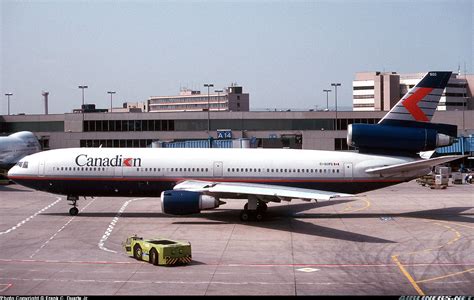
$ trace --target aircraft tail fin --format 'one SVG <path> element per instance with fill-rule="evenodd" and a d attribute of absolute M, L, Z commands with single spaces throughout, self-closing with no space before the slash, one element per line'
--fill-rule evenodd
<path fill-rule="evenodd" d="M 451 76 L 452 72 L 448 71 L 429 71 L 422 79 L 422 80 L 406 93 L 396 105 L 380 120 L 378 124 L 385 125 L 392 125 L 403 126 L 404 123 L 421 122 L 429 123 L 430 122 L 437 107 L 443 92 Z"/>

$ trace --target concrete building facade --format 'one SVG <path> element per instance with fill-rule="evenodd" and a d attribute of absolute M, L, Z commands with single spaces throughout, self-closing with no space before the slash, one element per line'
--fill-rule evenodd
<path fill-rule="evenodd" d="M 209 94 L 198 91 L 185 88 L 180 91 L 179 95 L 171 96 L 152 96 L 147 101 L 148 112 L 183 112 L 214 111 L 249 111 L 249 93 L 243 93 L 243 87 L 233 83 L 230 87 L 222 90 L 222 92 L 215 92 L 215 89 L 211 90 Z"/>
<path fill-rule="evenodd" d="M 426 73 L 397 74 L 396 72 L 361 72 L 356 74 L 353 84 L 353 111 L 388 111 L 413 87 L 419 82 Z M 453 73 L 444 91 L 437 109 L 441 111 L 448 111 L 468 109 L 474 109 L 473 91 L 474 91 L 474 74 L 465 74 Z"/>

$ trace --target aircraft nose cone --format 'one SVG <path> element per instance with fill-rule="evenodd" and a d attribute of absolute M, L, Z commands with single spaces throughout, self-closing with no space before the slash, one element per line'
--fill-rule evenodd
<path fill-rule="evenodd" d="M 8 171 L 7 176 L 9 178 L 10 178 L 16 175 L 17 173 L 17 168 L 19 167 L 15 166 L 13 167 Z"/>

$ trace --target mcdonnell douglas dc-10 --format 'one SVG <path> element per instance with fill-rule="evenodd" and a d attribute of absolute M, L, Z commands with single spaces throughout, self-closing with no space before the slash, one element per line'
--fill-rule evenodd
<path fill-rule="evenodd" d="M 456 126 L 430 123 L 444 89 L 452 72 L 430 72 L 402 98 L 378 124 L 352 124 L 348 129 L 348 144 L 358 148 L 359 152 L 347 152 L 283 149 L 220 149 L 118 148 L 78 148 L 51 150 L 27 156 L 9 171 L 9 178 L 18 183 L 34 189 L 67 196 L 73 206 L 70 211 L 71 216 L 78 214 L 76 203 L 80 196 L 151 197 L 161 197 L 162 212 L 169 214 L 182 215 L 198 213 L 203 210 L 216 208 L 225 203 L 219 199 L 245 199 L 246 203 L 240 215 L 242 221 L 263 219 L 269 202 L 289 201 L 295 199 L 322 201 L 381 188 L 411 180 L 430 172 L 433 166 L 459 158 L 459 156 L 448 156 L 422 160 L 417 153 L 451 144 L 456 133 Z"/>

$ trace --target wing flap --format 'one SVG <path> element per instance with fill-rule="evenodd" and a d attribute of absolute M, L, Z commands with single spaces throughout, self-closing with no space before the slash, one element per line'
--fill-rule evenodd
<path fill-rule="evenodd" d="M 251 195 L 264 196 L 273 198 L 277 198 L 281 200 L 292 199 L 314 200 L 325 201 L 340 197 L 351 197 L 351 194 L 338 193 L 325 191 L 291 187 L 274 185 L 238 182 L 213 182 L 188 180 L 178 184 L 173 188 L 176 190 L 184 190 L 207 193 L 208 194 L 221 194 L 219 193 L 242 195 Z"/>
<path fill-rule="evenodd" d="M 451 156 L 446 156 L 429 159 L 423 160 L 419 160 L 411 162 L 394 165 L 367 169 L 365 172 L 369 174 L 379 174 L 384 175 L 404 172 L 408 172 L 417 170 L 425 168 L 429 168 L 437 165 L 455 160 L 464 157 L 463 155 L 449 155 Z"/>

